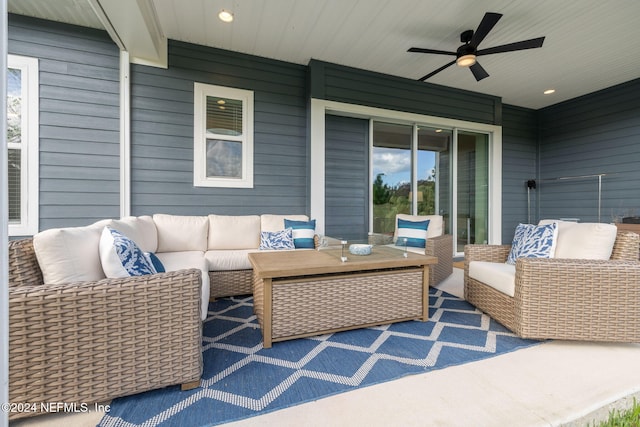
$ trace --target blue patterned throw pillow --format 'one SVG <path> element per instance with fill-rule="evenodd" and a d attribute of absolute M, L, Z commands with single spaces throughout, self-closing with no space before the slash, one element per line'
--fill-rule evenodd
<path fill-rule="evenodd" d="M 406 240 L 406 246 L 412 247 L 425 248 L 427 236 L 427 231 L 430 221 L 431 220 L 415 221 L 411 221 L 402 219 L 398 219 L 397 226 L 397 235 L 396 246 L 405 246 L 405 238 Z"/>
<path fill-rule="evenodd" d="M 295 249 L 293 238 L 293 228 L 286 228 L 285 230 L 273 232 L 265 231 L 261 231 L 261 239 L 259 249 L 262 250 L 286 250 Z"/>
<path fill-rule="evenodd" d="M 299 221 L 284 219 L 285 228 L 292 228 L 294 245 L 296 249 L 303 248 L 314 249 L 315 247 L 314 241 L 316 221 L 315 219 L 310 221 Z"/>
<path fill-rule="evenodd" d="M 517 259 L 522 257 L 533 258 L 551 258 L 554 256 L 557 237 L 557 223 L 537 226 L 530 224 L 519 224 L 516 229 L 512 243 L 511 249 L 507 260 L 507 264 L 515 264 Z"/>
<path fill-rule="evenodd" d="M 150 260 L 134 241 L 130 239 L 118 231 L 109 227 L 105 227 L 102 233 L 99 245 L 100 258 L 105 275 L 109 278 L 119 278 L 152 274 L 157 272 Z"/>
<path fill-rule="evenodd" d="M 162 273 L 166 272 L 165 268 L 163 264 L 154 252 L 146 252 L 144 253 L 148 260 L 153 266 L 156 272 L 158 273 Z"/>

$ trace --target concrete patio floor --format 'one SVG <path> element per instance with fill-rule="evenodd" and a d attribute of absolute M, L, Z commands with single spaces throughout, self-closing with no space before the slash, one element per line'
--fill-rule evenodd
<path fill-rule="evenodd" d="M 598 420 L 605 420 L 612 408 L 625 408 L 631 406 L 633 397 L 640 401 L 640 344 L 611 344 L 553 341 L 477 362 L 451 367 L 356 390 L 259 416 L 227 424 L 234 427 L 341 426 L 587 426 Z M 10 427 L 27 426 L 95 426 L 103 414 L 92 412 L 78 415 L 58 414 L 11 422 Z M 462 270 L 454 268 L 454 274 L 437 287 L 458 296 L 462 296 Z"/>

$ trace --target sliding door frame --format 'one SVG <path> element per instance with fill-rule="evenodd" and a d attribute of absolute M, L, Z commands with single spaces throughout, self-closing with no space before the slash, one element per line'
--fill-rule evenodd
<path fill-rule="evenodd" d="M 488 244 L 501 244 L 502 202 L 502 127 L 500 126 L 417 114 L 312 98 L 311 103 L 310 132 L 310 213 L 311 217 L 316 219 L 316 232 L 324 235 L 325 221 L 325 115 L 329 114 L 373 120 L 410 124 L 418 124 L 426 126 L 449 128 L 454 130 L 454 147 L 457 142 L 457 131 L 468 131 L 488 134 L 489 140 L 489 205 Z"/>

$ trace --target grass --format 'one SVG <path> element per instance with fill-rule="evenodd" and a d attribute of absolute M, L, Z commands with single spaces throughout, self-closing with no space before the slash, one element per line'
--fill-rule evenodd
<path fill-rule="evenodd" d="M 610 412 L 608 420 L 602 422 L 596 427 L 640 427 L 640 404 L 634 398 L 632 407 L 626 410 L 621 411 L 615 409 Z"/>

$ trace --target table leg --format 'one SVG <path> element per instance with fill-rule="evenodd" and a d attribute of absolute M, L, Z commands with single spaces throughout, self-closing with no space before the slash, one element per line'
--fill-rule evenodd
<path fill-rule="evenodd" d="M 423 269 L 423 281 L 422 285 L 423 289 L 422 296 L 423 294 L 422 309 L 422 314 L 421 321 L 428 321 L 429 299 L 429 266 L 424 264 Z"/>
<path fill-rule="evenodd" d="M 262 327 L 263 341 L 263 348 L 271 348 L 272 344 L 272 307 L 273 303 L 272 298 L 272 278 L 266 278 L 263 280 L 264 292 L 264 304 L 263 323 Z"/>

